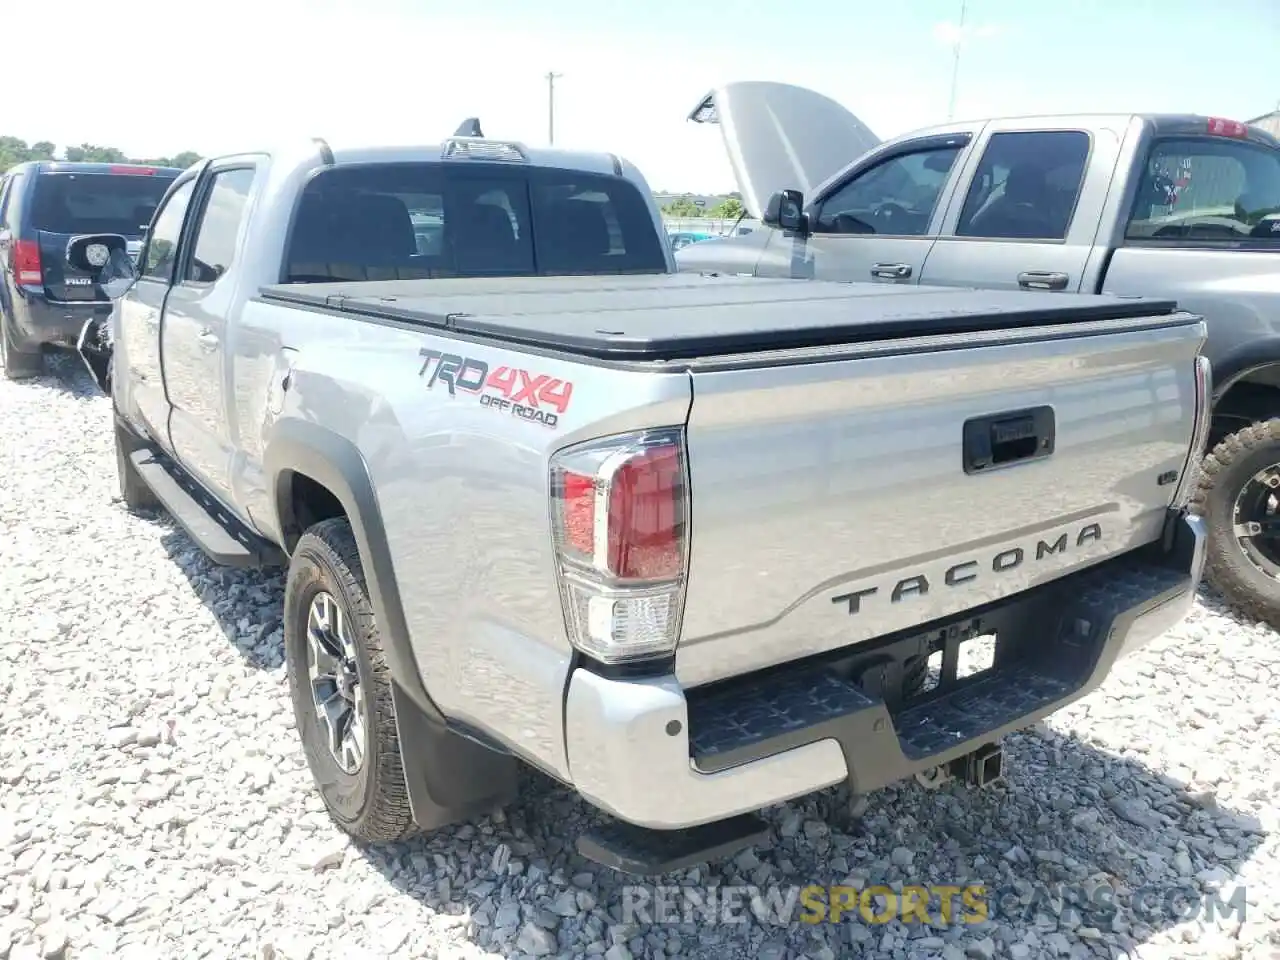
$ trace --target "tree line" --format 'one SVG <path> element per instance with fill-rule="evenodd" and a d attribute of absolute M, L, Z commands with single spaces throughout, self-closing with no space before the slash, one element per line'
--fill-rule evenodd
<path fill-rule="evenodd" d="M 0 136 L 0 173 L 17 164 L 29 161 L 52 161 L 124 163 L 185 168 L 202 158 L 195 151 L 184 151 L 170 157 L 130 157 L 117 148 L 84 143 L 77 146 L 66 146 L 59 156 L 55 143 L 40 140 L 29 144 L 22 139 L 10 136 Z"/>
<path fill-rule="evenodd" d="M 712 208 L 698 207 L 691 198 L 679 197 L 661 208 L 661 212 L 668 217 L 683 218 L 737 219 L 743 215 L 744 209 L 739 197 L 731 195 Z"/>

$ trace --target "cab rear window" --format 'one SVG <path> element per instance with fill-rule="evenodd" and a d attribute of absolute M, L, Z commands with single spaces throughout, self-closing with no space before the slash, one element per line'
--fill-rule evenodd
<path fill-rule="evenodd" d="M 624 178 L 545 168 L 515 168 L 483 165 L 449 166 L 439 163 L 405 163 L 340 167 L 320 173 L 306 186 L 299 201 L 285 260 L 285 282 L 320 282 L 447 277 L 658 273 L 667 271 L 662 241 L 643 194 Z"/>
<path fill-rule="evenodd" d="M 30 221 L 33 229 L 58 234 L 113 233 L 132 238 L 140 237 L 150 223 L 151 217 L 173 178 L 169 176 L 98 173 L 44 173 L 36 177 L 31 203 Z"/>

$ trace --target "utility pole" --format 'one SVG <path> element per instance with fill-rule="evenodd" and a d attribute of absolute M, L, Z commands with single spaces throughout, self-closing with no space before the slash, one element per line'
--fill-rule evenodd
<path fill-rule="evenodd" d="M 967 0 L 961 0 L 959 22 L 954 47 L 953 67 L 948 112 L 948 121 L 954 118 L 961 50 L 964 39 L 964 28 L 965 24 Z"/>
<path fill-rule="evenodd" d="M 555 80 L 560 78 L 564 75 L 553 72 L 549 72 L 545 75 L 548 85 L 548 132 L 549 144 L 554 145 L 555 114 L 554 112 L 555 100 Z"/>

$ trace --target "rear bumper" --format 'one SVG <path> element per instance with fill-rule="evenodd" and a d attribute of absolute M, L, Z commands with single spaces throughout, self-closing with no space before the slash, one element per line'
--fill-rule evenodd
<path fill-rule="evenodd" d="M 22 346 L 34 348 L 44 343 L 74 348 L 86 321 L 95 317 L 109 317 L 112 310 L 112 301 L 56 301 L 49 299 L 42 288 L 24 286 L 18 287 L 13 302 L 14 320 Z"/>
<path fill-rule="evenodd" d="M 1205 533 L 1201 519 L 1171 511 L 1163 541 L 970 614 L 958 625 L 955 621 L 826 656 L 684 692 L 673 676 L 642 680 L 609 679 L 580 667 L 571 675 L 566 710 L 568 762 L 574 787 L 588 800 L 623 821 L 652 829 L 675 830 L 710 823 L 848 781 L 855 792 L 865 793 L 958 758 L 1055 711 L 1099 686 L 1117 659 L 1136 650 L 1178 623 L 1190 611 L 1205 561 Z M 931 694 L 898 703 L 894 694 L 880 696 L 865 667 L 873 653 L 889 664 L 902 650 L 946 649 L 951 662 L 961 641 L 998 629 L 994 663 L 987 671 L 965 680 L 946 679 Z"/>

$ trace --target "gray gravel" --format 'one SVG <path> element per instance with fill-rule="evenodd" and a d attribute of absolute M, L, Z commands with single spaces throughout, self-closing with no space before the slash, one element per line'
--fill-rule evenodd
<path fill-rule="evenodd" d="M 772 846 L 664 881 L 685 886 L 752 884 L 779 894 L 810 884 L 986 883 L 1004 905 L 979 924 L 775 924 L 766 908 L 741 910 L 737 922 L 623 923 L 621 880 L 570 853 L 586 805 L 533 776 L 520 808 L 404 846 L 359 851 L 327 821 L 311 785 L 292 724 L 280 647 L 280 578 L 212 568 L 167 521 L 131 517 L 115 502 L 108 405 L 74 363 L 62 362 L 56 376 L 19 384 L 0 381 L 0 756 L 0 960 L 51 957 L 300 958 L 534 956 L 846 957 L 1280 957 L 1280 866 L 1274 798 L 1280 787 L 1280 642 L 1270 629 L 1233 620 L 1208 596 L 1183 627 L 1125 663 L 1104 688 L 1035 730 L 1008 740 L 1008 785 L 977 793 L 950 785 L 929 792 L 913 782 L 872 796 L 854 821 L 838 790 L 770 811 Z M 1245 890 L 1245 916 L 1125 906 L 1126 890 L 1164 895 Z M 1092 881 L 1119 890 L 1121 908 L 1110 912 L 1049 897 Z"/>

